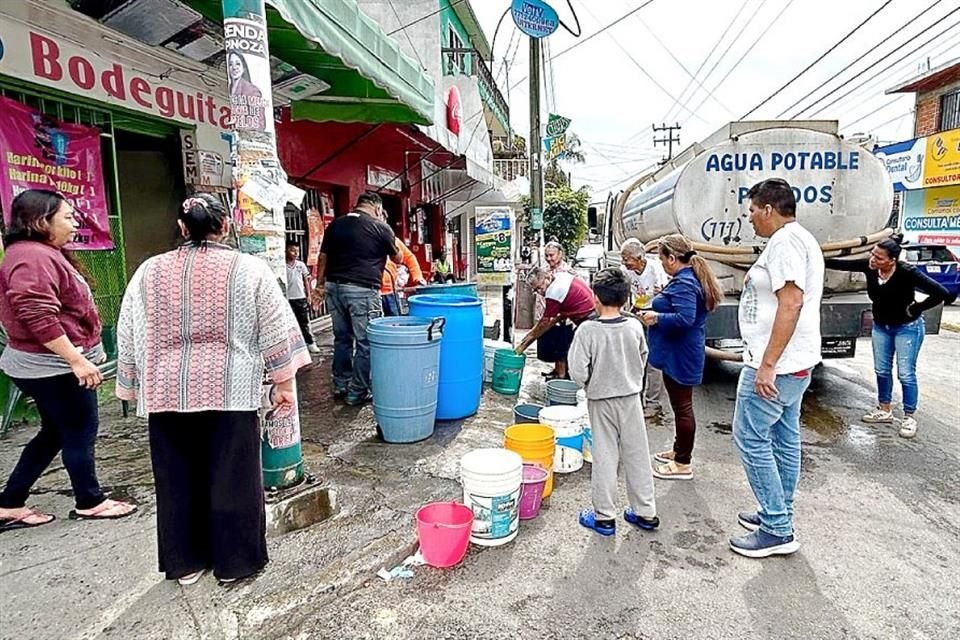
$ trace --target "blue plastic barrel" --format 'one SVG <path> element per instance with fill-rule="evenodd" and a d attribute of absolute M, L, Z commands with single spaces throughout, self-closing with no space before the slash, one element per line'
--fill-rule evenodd
<path fill-rule="evenodd" d="M 448 295 L 415 295 L 408 300 L 410 316 L 433 318 L 442 317 L 446 319 L 440 350 L 440 381 L 436 417 L 442 420 L 455 420 L 473 415 L 479 408 L 482 386 L 483 360 L 483 324 L 482 303 L 477 297 Z"/>
<path fill-rule="evenodd" d="M 417 295 L 456 295 L 474 297 L 479 297 L 476 283 L 465 282 L 461 283 L 430 284 L 417 287 Z"/>
<path fill-rule="evenodd" d="M 385 441 L 392 443 L 406 443 L 419 441 L 432 436 L 437 409 L 441 339 L 445 322 L 443 318 L 394 316 L 374 319 L 369 322 L 367 331 L 370 345 L 371 377 L 374 415 L 380 427 Z"/>

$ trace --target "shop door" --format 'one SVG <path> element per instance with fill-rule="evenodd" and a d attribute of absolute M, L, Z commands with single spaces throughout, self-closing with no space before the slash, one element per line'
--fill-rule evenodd
<path fill-rule="evenodd" d="M 125 241 L 125 257 L 127 272 L 131 274 L 148 258 L 176 247 L 182 242 L 176 222 L 177 211 L 186 195 L 179 138 L 175 136 L 157 137 L 119 131 L 115 134 L 115 144 L 118 162 L 117 173 L 121 206 L 124 213 L 122 224 Z"/>

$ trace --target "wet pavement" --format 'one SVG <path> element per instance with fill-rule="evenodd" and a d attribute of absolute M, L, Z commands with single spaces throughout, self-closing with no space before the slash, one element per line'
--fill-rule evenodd
<path fill-rule="evenodd" d="M 960 493 L 960 374 L 960 334 L 948 332 L 927 339 L 920 358 L 921 402 L 919 436 L 910 442 L 897 437 L 895 426 L 863 426 L 858 417 L 873 404 L 874 387 L 869 342 L 861 340 L 855 360 L 830 361 L 816 374 L 804 408 L 804 454 L 796 522 L 802 550 L 792 557 L 755 561 L 734 556 L 727 547 L 727 537 L 741 532 L 734 515 L 754 505 L 730 437 L 737 368 L 728 364 L 709 367 L 708 382 L 695 396 L 699 424 L 694 482 L 656 482 L 662 530 L 648 534 L 621 524 L 616 537 L 604 539 L 576 525 L 576 513 L 589 502 L 589 468 L 562 478 L 538 519 L 523 523 L 517 540 L 501 548 L 471 548 L 464 562 L 450 571 L 418 567 L 414 579 L 385 584 L 374 576 L 379 567 L 391 567 L 415 548 L 414 511 L 426 501 L 459 498 L 458 460 L 467 450 L 499 444 L 514 401 L 486 391 L 480 414 L 464 422 L 439 425 L 432 439 L 413 445 L 386 445 L 376 438 L 371 408 L 355 409 L 332 402 L 329 375 L 330 343 L 327 335 L 322 363 L 301 376 L 304 453 L 309 472 L 336 492 L 336 511 L 330 519 L 306 529 L 269 539 L 271 563 L 258 579 L 224 589 L 208 577 L 189 589 L 163 580 L 156 568 L 152 480 L 144 425 L 134 418 L 121 419 L 118 402 L 104 404 L 98 461 L 102 482 L 117 496 L 130 496 L 142 505 L 137 516 L 115 522 L 71 522 L 64 517 L 72 506 L 67 478 L 59 464 L 47 472 L 31 502 L 62 517 L 51 526 L 0 535 L 0 638 L 211 638 L 665 638 L 960 638 Z M 0 474 L 7 475 L 33 430 L 20 427 L 0 444 Z M 668 416 L 647 427 L 653 451 L 670 445 L 673 424 Z M 528 368 L 522 399 L 538 399 L 543 386 L 535 365 Z"/>

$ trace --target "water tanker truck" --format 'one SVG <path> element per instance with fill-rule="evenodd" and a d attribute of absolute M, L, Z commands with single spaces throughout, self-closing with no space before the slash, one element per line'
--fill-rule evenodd
<path fill-rule="evenodd" d="M 758 121 L 729 123 L 708 138 L 688 148 L 661 167 L 637 178 L 627 189 L 608 198 L 602 234 L 608 264 L 619 263 L 619 247 L 626 238 L 637 238 L 654 251 L 657 239 L 667 234 L 681 233 L 694 242 L 697 252 L 709 260 L 727 295 L 721 307 L 709 316 L 707 327 L 708 347 L 735 352 L 739 346 L 738 303 L 746 271 L 763 248 L 764 239 L 756 236 L 749 221 L 747 190 L 762 179 L 777 177 L 787 180 L 797 197 L 797 220 L 814 234 L 827 257 L 865 257 L 876 242 L 893 234 L 888 227 L 893 205 L 893 185 L 883 163 L 868 150 L 841 138 L 836 121 Z M 853 357 L 858 336 L 869 335 L 872 318 L 863 275 L 827 270 L 821 311 L 822 353 L 825 358 Z M 938 332 L 942 308 L 938 307 L 926 315 L 928 332 Z"/>

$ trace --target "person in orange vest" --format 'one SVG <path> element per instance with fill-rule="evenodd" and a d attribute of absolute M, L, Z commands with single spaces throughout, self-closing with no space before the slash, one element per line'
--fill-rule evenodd
<path fill-rule="evenodd" d="M 397 248 L 401 255 L 401 264 L 397 265 L 389 261 L 386 265 L 382 279 L 381 293 L 384 316 L 396 316 L 401 315 L 398 298 L 394 294 L 395 288 L 401 288 L 408 283 L 419 285 L 427 284 L 415 254 L 402 243 L 399 237 L 396 241 Z M 403 266 L 408 275 L 402 274 Z"/>

